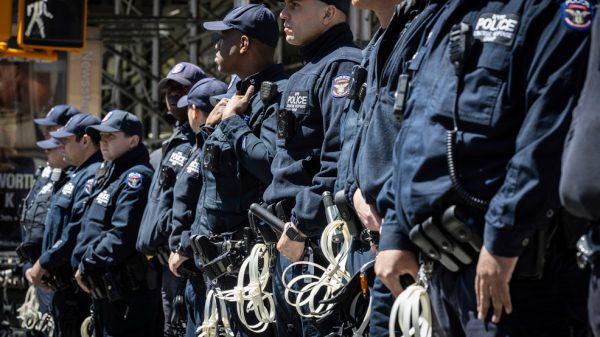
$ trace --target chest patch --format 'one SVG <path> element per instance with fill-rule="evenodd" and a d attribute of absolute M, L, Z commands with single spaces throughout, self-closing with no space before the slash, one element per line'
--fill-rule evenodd
<path fill-rule="evenodd" d="M 301 113 L 305 112 L 308 105 L 308 91 L 293 91 L 289 93 L 289 94 L 286 100 L 286 109 L 290 111 L 295 112 Z"/>
<path fill-rule="evenodd" d="M 87 180 L 84 187 L 84 192 L 89 195 L 90 194 L 91 194 L 94 181 L 94 178 L 91 178 Z"/>
<path fill-rule="evenodd" d="M 108 203 L 110 199 L 110 194 L 108 191 L 104 190 L 97 196 L 95 200 L 97 204 L 104 206 L 108 205 Z"/>
<path fill-rule="evenodd" d="M 477 20 L 473 34 L 473 37 L 485 43 L 495 43 L 505 45 L 511 45 L 516 34 L 519 23 L 519 16 L 514 14 L 483 13 Z"/>
<path fill-rule="evenodd" d="M 335 77 L 332 82 L 332 96 L 335 97 L 345 97 L 349 91 L 350 85 L 351 77 L 347 75 L 340 75 L 336 77 Z"/>
<path fill-rule="evenodd" d="M 586 0 L 565 0 L 561 5 L 561 17 L 565 24 L 569 27 L 575 30 L 585 31 L 591 28 L 594 16 L 594 8 L 590 2 Z"/>
<path fill-rule="evenodd" d="M 42 195 L 50 193 L 52 191 L 52 187 L 53 187 L 52 183 L 47 183 L 49 184 L 44 185 L 40 191 L 39 194 Z"/>
<path fill-rule="evenodd" d="M 126 182 L 129 187 L 136 189 L 142 187 L 142 175 L 136 172 L 131 172 L 133 173 L 129 173 L 126 179 Z"/>
<path fill-rule="evenodd" d="M 183 152 L 179 151 L 174 151 L 176 152 L 172 153 L 169 159 L 169 163 L 174 166 L 179 166 L 183 167 L 186 162 L 188 158 Z"/>
<path fill-rule="evenodd" d="M 186 173 L 190 175 L 198 175 L 200 172 L 200 165 L 198 160 L 194 160 L 187 166 L 186 171 Z"/>
<path fill-rule="evenodd" d="M 72 194 L 74 189 L 74 185 L 70 182 L 69 181 L 62 189 L 61 194 L 65 196 L 71 196 Z"/>

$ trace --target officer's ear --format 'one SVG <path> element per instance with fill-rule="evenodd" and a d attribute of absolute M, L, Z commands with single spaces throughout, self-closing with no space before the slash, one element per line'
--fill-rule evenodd
<path fill-rule="evenodd" d="M 247 53 L 250 46 L 250 38 L 246 35 L 241 35 L 240 40 L 240 47 L 239 52 L 240 54 L 244 54 Z"/>
<path fill-rule="evenodd" d="M 129 142 L 130 148 L 134 148 L 135 147 L 139 144 L 140 140 L 140 136 L 136 135 L 131 135 L 133 136 L 129 137 Z"/>
<path fill-rule="evenodd" d="M 327 5 L 324 12 L 323 17 L 323 25 L 328 26 L 334 21 L 336 15 L 337 9 L 335 6 L 331 5 Z"/>

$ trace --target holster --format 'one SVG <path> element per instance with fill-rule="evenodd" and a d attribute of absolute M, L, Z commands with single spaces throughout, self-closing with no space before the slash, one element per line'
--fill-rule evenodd
<path fill-rule="evenodd" d="M 252 244 L 246 240 L 225 240 L 222 236 L 216 235 L 209 236 L 203 235 L 193 235 L 191 239 L 192 248 L 195 256 L 201 265 L 200 271 L 212 280 L 217 279 L 225 275 L 232 274 L 238 271 L 244 260 L 249 254 Z"/>
<path fill-rule="evenodd" d="M 42 279 L 56 291 L 66 291 L 70 289 L 76 289 L 75 281 L 73 277 L 74 273 L 69 264 L 65 264 L 65 265 L 52 269 L 48 271 L 48 275 L 44 275 Z"/>

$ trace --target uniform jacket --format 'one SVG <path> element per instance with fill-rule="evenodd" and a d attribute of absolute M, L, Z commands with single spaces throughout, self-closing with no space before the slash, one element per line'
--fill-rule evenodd
<path fill-rule="evenodd" d="M 340 148 L 339 129 L 340 114 L 343 110 L 350 83 L 350 78 L 353 66 L 361 61 L 361 52 L 353 43 L 352 32 L 345 22 L 329 29 L 307 45 L 301 48 L 301 54 L 306 65 L 290 77 L 287 88 L 283 95 L 282 107 L 293 113 L 292 135 L 287 139 L 276 139 L 277 151 L 271 167 L 273 181 L 264 194 L 265 202 L 274 203 L 285 199 L 293 200 L 295 205 L 292 211 L 291 220 L 306 234 L 310 236 L 319 235 L 326 223 L 321 195 L 325 191 L 332 191 L 336 180 Z"/>
<path fill-rule="evenodd" d="M 522 0 L 473 2 L 457 0 L 445 3 L 445 8 L 425 31 L 420 49 L 409 65 L 414 74 L 403 122 L 395 145 L 393 187 L 395 194 L 395 213 L 386 215 L 382 228 L 380 249 L 412 248 L 407 235 L 410 229 L 430 216 L 438 215 L 450 204 L 462 204 L 450 182 L 446 160 L 446 132 L 452 129 L 453 104 L 458 78 L 449 57 L 449 35 L 452 25 L 462 22 L 471 25 L 474 42 L 464 62 L 464 86 L 458 97 L 458 126 L 455 161 L 462 186 L 470 193 L 491 203 L 480 217 L 485 248 L 499 256 L 519 256 L 536 230 L 548 226 L 560 205 L 558 196 L 561 150 L 585 75 L 590 36 L 584 26 L 591 25 L 591 16 L 574 17 L 583 12 L 578 6 L 588 1 L 563 1 L 543 1 L 526 1 Z"/>

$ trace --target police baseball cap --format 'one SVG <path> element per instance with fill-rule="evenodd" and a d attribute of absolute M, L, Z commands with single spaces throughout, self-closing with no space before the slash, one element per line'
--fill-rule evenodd
<path fill-rule="evenodd" d="M 56 131 L 50 132 L 51 136 L 58 139 L 73 136 L 82 136 L 85 132 L 88 126 L 98 125 L 101 123 L 100 119 L 92 115 L 86 113 L 82 113 L 74 116 L 68 121 L 64 127 L 62 127 Z"/>
<path fill-rule="evenodd" d="M 177 104 L 177 108 L 183 108 L 193 104 L 202 111 L 209 112 L 215 107 L 210 101 L 210 96 L 219 95 L 227 91 L 227 84 L 214 78 L 204 78 L 199 81 L 192 87 L 187 95 L 180 98 Z"/>
<path fill-rule="evenodd" d="M 112 133 L 121 131 L 129 135 L 135 135 L 142 136 L 142 124 L 138 117 L 129 112 L 121 110 L 112 110 L 105 116 L 99 125 L 94 125 L 86 127 L 86 133 L 96 137 L 101 132 Z"/>
<path fill-rule="evenodd" d="M 47 113 L 46 117 L 34 119 L 34 123 L 41 126 L 54 126 L 59 125 L 64 126 L 71 117 L 80 113 L 80 111 L 70 105 L 56 105 Z"/>
<path fill-rule="evenodd" d="M 349 0 L 320 0 L 320 1 L 329 5 L 332 5 L 344 12 L 347 16 L 349 14 L 351 1 Z M 284 0 L 279 0 L 280 2 L 284 2 Z"/>
<path fill-rule="evenodd" d="M 62 145 L 59 140 L 53 137 L 50 138 L 42 141 L 40 141 L 36 142 L 36 145 L 40 148 L 46 150 L 58 148 L 62 146 Z"/>
<path fill-rule="evenodd" d="M 206 77 L 205 72 L 199 67 L 191 63 L 185 62 L 180 62 L 175 65 L 169 72 L 166 77 L 162 79 L 159 83 L 159 88 L 162 89 L 167 83 L 170 80 L 177 82 L 186 87 L 190 87 L 194 84 L 201 79 Z"/>
<path fill-rule="evenodd" d="M 213 31 L 224 31 L 232 29 L 236 29 L 251 37 L 256 39 L 274 48 L 277 46 L 279 35 L 279 28 L 275 16 L 267 7 L 262 4 L 250 4 L 233 8 L 221 21 L 214 21 L 206 22 L 202 25 L 206 30 Z"/>

